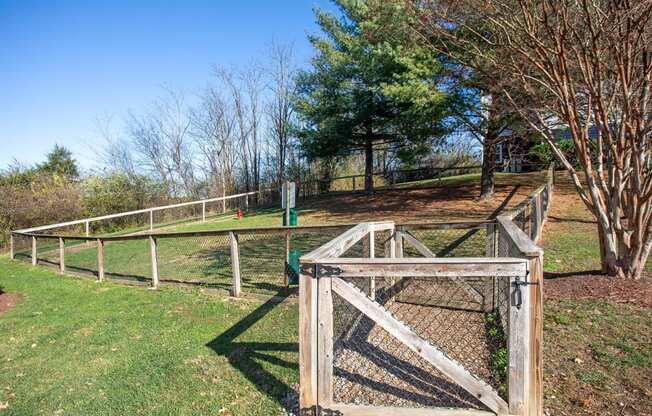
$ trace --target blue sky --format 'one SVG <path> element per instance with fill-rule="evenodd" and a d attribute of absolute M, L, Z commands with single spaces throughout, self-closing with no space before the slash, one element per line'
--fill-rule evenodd
<path fill-rule="evenodd" d="M 256 58 L 262 58 L 272 39 L 281 43 L 292 43 L 299 63 L 306 63 L 312 52 L 306 35 L 318 33 L 312 9 L 316 6 L 327 9 L 334 8 L 327 0 L 259 1 L 20 1 L 0 0 L 0 148 L 0 170 L 14 159 L 29 164 L 42 160 L 45 154 L 56 142 L 69 147 L 85 168 L 92 168 L 95 160 L 93 148 L 99 145 L 95 119 L 110 116 L 119 125 L 129 110 L 142 110 L 160 94 L 163 86 L 182 90 L 191 95 L 210 82 L 212 65 L 243 65 Z"/>

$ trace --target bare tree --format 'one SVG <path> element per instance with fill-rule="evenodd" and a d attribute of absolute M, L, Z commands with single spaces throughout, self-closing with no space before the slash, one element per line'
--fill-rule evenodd
<path fill-rule="evenodd" d="M 109 116 L 97 117 L 95 122 L 97 134 L 104 141 L 100 149 L 97 149 L 95 153 L 99 155 L 99 162 L 113 171 L 123 172 L 130 177 L 135 177 L 137 173 L 136 164 L 130 142 L 115 131 L 113 127 L 113 118 Z"/>
<path fill-rule="evenodd" d="M 292 97 L 295 92 L 295 69 L 293 61 L 293 52 L 291 46 L 272 43 L 270 48 L 269 89 L 271 96 L 266 107 L 266 112 L 269 129 L 269 136 L 273 153 L 273 159 L 275 163 L 275 177 L 277 185 L 281 184 L 285 178 L 289 153 L 293 115 Z"/>
<path fill-rule="evenodd" d="M 184 105 L 184 98 L 182 94 L 171 90 L 166 90 L 166 95 L 155 102 L 149 112 L 142 115 L 130 113 L 127 123 L 127 129 L 140 163 L 158 176 L 166 188 L 169 196 L 197 196 L 197 189 L 193 161 L 193 153 L 188 135 L 190 125 L 190 121 Z"/>
<path fill-rule="evenodd" d="M 450 44 L 461 45 L 469 52 L 464 65 L 482 71 L 494 79 L 503 96 L 534 131 L 538 132 L 550 146 L 559 161 L 569 173 L 582 200 L 597 219 L 603 271 L 618 277 L 640 278 L 652 245 L 650 230 L 652 215 L 652 171 L 650 91 L 652 78 L 652 54 L 649 41 L 652 34 L 652 0 L 622 1 L 596 0 L 462 0 L 454 2 L 431 1 L 419 4 L 420 23 L 417 33 L 439 53 L 458 58 Z M 559 127 L 572 138 L 580 165 L 579 170 L 568 161 L 558 146 Z M 468 24 L 464 18 L 469 13 L 486 22 L 490 30 L 480 30 Z"/>
<path fill-rule="evenodd" d="M 234 170 L 236 163 L 234 133 L 235 135 L 235 122 L 232 109 L 215 88 L 208 88 L 202 96 L 200 104 L 192 113 L 192 133 L 203 157 L 204 174 L 214 193 L 223 195 L 227 194 L 227 189 L 231 189 L 235 186 Z"/>

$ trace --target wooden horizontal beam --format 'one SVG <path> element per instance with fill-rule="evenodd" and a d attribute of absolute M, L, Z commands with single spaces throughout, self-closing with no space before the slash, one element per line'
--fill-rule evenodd
<path fill-rule="evenodd" d="M 487 219 L 485 220 L 466 220 L 444 221 L 436 221 L 424 223 L 404 223 L 395 225 L 397 230 L 416 230 L 439 229 L 443 230 L 452 229 L 477 229 L 485 227 L 488 223 L 494 223 L 495 219 Z"/>
<path fill-rule="evenodd" d="M 256 194 L 260 191 L 254 191 L 252 192 L 237 194 L 224 197 L 220 197 L 187 202 L 163 206 L 147 208 L 131 211 L 107 215 L 76 220 L 60 223 L 46 225 L 19 230 L 15 230 L 16 232 L 23 233 L 28 233 L 62 227 L 81 224 L 88 222 L 94 222 L 98 221 L 151 212 L 187 206 L 203 204 L 209 202 L 213 202 L 231 199 L 248 195 Z"/>
<path fill-rule="evenodd" d="M 327 243 L 300 258 L 301 263 L 314 263 L 313 259 L 330 258 L 337 258 L 359 241 L 371 231 L 394 230 L 394 223 L 390 221 L 388 222 L 369 222 L 361 223 L 351 228 Z"/>
<path fill-rule="evenodd" d="M 364 406 L 344 404 L 330 404 L 325 408 L 332 413 L 327 412 L 327 414 L 335 414 L 345 416 L 377 416 L 381 415 L 386 416 L 496 416 L 493 412 L 472 409 L 460 408 L 412 408 L 396 407 L 374 406 Z"/>
<path fill-rule="evenodd" d="M 369 233 L 371 228 L 370 223 L 360 223 L 352 228 L 309 253 L 301 257 L 300 260 L 303 263 L 313 263 L 313 259 L 329 258 L 334 257 L 338 257 Z"/>
<path fill-rule="evenodd" d="M 92 236 L 61 234 L 42 234 L 30 232 L 12 231 L 12 234 L 26 236 L 37 236 L 40 238 L 51 238 L 55 239 L 61 237 L 72 240 L 88 241 L 100 238 L 107 241 L 117 241 L 147 239 L 151 235 L 161 238 L 174 238 L 195 237 L 225 235 L 226 237 L 231 232 L 243 234 L 261 234 L 275 232 L 281 234 L 290 231 L 298 233 L 318 233 L 324 230 L 347 230 L 357 224 L 332 224 L 330 225 L 279 226 L 275 227 L 245 227 L 216 230 L 163 233 L 152 232 L 145 232 L 138 234 L 134 234 L 115 236 L 108 235 Z"/>
<path fill-rule="evenodd" d="M 518 276 L 522 277 L 526 275 L 527 260 L 523 259 L 516 263 L 490 262 L 409 262 L 413 260 L 440 260 L 438 259 L 424 259 L 407 258 L 403 259 L 369 259 L 373 260 L 406 260 L 407 262 L 386 261 L 377 263 L 329 262 L 315 261 L 322 266 L 322 275 L 329 277 L 447 277 L 451 278 L 466 277 L 505 277 Z"/>
<path fill-rule="evenodd" d="M 512 241 L 519 252 L 526 257 L 537 257 L 543 253 L 543 250 L 534 243 L 525 232 L 522 231 L 509 217 L 503 216 L 498 216 L 498 222 L 502 229 Z M 520 253 L 510 253 L 510 255 L 517 255 Z"/>

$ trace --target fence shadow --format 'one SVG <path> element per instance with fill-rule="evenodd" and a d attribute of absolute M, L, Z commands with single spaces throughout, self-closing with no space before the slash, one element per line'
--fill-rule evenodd
<path fill-rule="evenodd" d="M 449 244 L 444 248 L 435 254 L 439 257 L 446 257 L 454 250 L 477 233 L 478 233 L 479 229 L 472 229 Z M 520 185 L 516 185 L 501 203 L 488 217 L 489 220 L 494 220 L 498 216 L 514 197 L 520 188 Z"/>
<path fill-rule="evenodd" d="M 297 342 L 263 342 L 249 341 L 243 342 L 235 340 L 243 334 L 275 308 L 279 305 L 279 297 L 286 298 L 287 294 L 279 292 L 276 299 L 271 299 L 262 304 L 240 321 L 212 340 L 206 345 L 219 355 L 226 357 L 231 365 L 235 368 L 246 378 L 262 393 L 273 399 L 283 407 L 288 407 L 288 397 L 296 396 L 295 390 L 289 385 L 267 370 L 261 365 L 260 360 L 268 363 L 298 371 L 298 362 L 292 362 L 273 356 L 271 352 L 298 352 L 299 346 Z"/>

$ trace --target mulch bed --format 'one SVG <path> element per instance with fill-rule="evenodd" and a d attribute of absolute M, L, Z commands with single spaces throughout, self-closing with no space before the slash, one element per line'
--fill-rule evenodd
<path fill-rule="evenodd" d="M 597 275 L 578 275 L 574 276 L 546 279 L 544 283 L 544 293 L 545 297 L 560 299 L 585 299 L 594 298 L 607 300 L 614 303 L 623 304 L 631 304 L 645 307 L 652 308 L 652 279 L 646 278 L 637 281 L 633 280 L 618 279 Z"/>
<path fill-rule="evenodd" d="M 22 297 L 20 294 L 14 293 L 5 293 L 0 290 L 0 315 L 13 307 L 19 302 Z"/>

